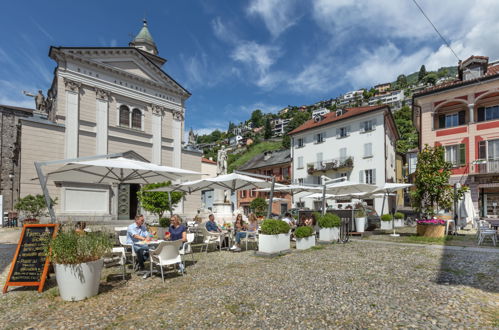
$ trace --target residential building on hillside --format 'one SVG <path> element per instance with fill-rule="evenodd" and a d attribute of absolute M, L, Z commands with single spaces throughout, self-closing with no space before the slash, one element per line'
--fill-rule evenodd
<path fill-rule="evenodd" d="M 312 118 L 313 118 L 317 116 L 323 116 L 330 112 L 330 110 L 326 108 L 322 108 L 314 110 L 312 112 Z"/>
<path fill-rule="evenodd" d="M 273 119 L 271 122 L 272 132 L 272 136 L 280 136 L 284 135 L 285 131 L 286 128 L 291 120 L 292 119 L 284 119 L 276 118 L 278 119 Z"/>
<path fill-rule="evenodd" d="M 361 100 L 363 95 L 363 90 L 358 90 L 354 91 L 351 91 L 344 94 L 338 97 L 337 102 L 337 106 L 343 106 L 354 102 L 358 100 Z"/>
<path fill-rule="evenodd" d="M 292 139 L 291 149 L 293 182 L 300 184 L 322 184 L 321 176 L 332 178 L 346 177 L 352 181 L 379 185 L 385 182 L 396 182 L 396 142 L 399 137 L 392 114 L 389 107 L 385 105 L 348 108 L 327 114 L 319 121 L 312 119 L 290 132 Z M 388 212 L 394 205 L 395 199 L 391 199 L 382 212 L 382 201 L 378 199 L 366 201 L 380 214 Z M 319 202 L 314 205 L 312 200 L 304 199 L 306 207 L 317 209 L 321 206 Z"/>
<path fill-rule="evenodd" d="M 480 56 L 472 56 L 459 64 L 458 71 L 458 79 L 435 87 L 428 88 L 413 96 L 413 117 L 415 125 L 419 133 L 419 147 L 440 145 L 444 147 L 446 160 L 453 164 L 452 173 L 449 184 L 459 184 L 469 186 L 474 206 L 481 216 L 499 216 L 499 148 L 499 62 L 489 63 L 488 57 Z"/>
<path fill-rule="evenodd" d="M 384 84 L 375 85 L 374 88 L 379 94 L 382 94 L 388 91 L 391 87 L 391 83 L 382 83 Z"/>
<path fill-rule="evenodd" d="M 241 171 L 271 176 L 276 176 L 276 183 L 289 184 L 291 181 L 291 164 L 290 149 L 285 150 L 269 151 L 256 156 L 250 160 L 237 170 Z M 258 192 L 254 190 L 242 190 L 238 192 L 237 201 L 238 208 L 242 207 L 246 215 L 248 215 L 250 211 L 250 204 L 255 198 L 260 197 L 267 199 L 269 198 L 269 193 L 263 192 Z M 274 195 L 274 202 L 272 206 L 272 213 L 279 214 L 285 213 L 291 206 L 291 194 L 276 192 Z"/>
<path fill-rule="evenodd" d="M 389 105 L 392 110 L 396 110 L 401 108 L 405 99 L 404 91 L 402 90 L 398 90 L 390 92 L 374 96 L 369 99 L 368 104 L 371 105 L 384 104 Z"/>
<path fill-rule="evenodd" d="M 201 171 L 201 152 L 182 148 L 185 111 L 185 102 L 192 95 L 161 68 L 167 60 L 158 56 L 158 51 L 144 20 L 144 25 L 136 37 L 130 42 L 129 47 L 50 47 L 49 56 L 57 63 L 52 84 L 43 103 L 37 102 L 38 108 L 46 113 L 35 112 L 32 116 L 19 116 L 18 135 L 16 142 L 18 153 L 13 155 L 12 162 L 19 162 L 19 175 L 12 179 L 18 181 L 20 197 L 42 193 L 39 182 L 31 179 L 38 177 L 33 165 L 35 161 L 60 160 L 88 156 L 122 153 L 129 157 L 162 165 L 172 166 L 197 171 Z M 130 220 L 140 211 L 136 194 L 140 187 L 136 184 L 107 185 L 90 183 L 54 182 L 48 181 L 48 189 L 52 197 L 59 199 L 55 209 L 58 218 L 74 218 L 83 217 L 87 219 L 104 220 L 117 219 Z M 192 194 L 181 202 L 176 212 L 193 215 L 200 205 L 200 194 Z M 47 173 L 59 166 L 43 168 Z M 14 107 L 8 107 L 18 112 Z"/>
<path fill-rule="evenodd" d="M 285 114 L 289 111 L 289 108 L 287 107 L 285 108 L 284 108 L 278 111 L 278 115 L 281 116 L 283 116 Z"/>

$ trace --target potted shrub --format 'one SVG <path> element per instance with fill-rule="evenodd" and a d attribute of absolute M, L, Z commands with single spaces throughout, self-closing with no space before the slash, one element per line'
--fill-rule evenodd
<path fill-rule="evenodd" d="M 170 219 L 164 217 L 159 219 L 159 226 L 157 230 L 157 235 L 158 239 L 164 239 L 165 235 L 166 231 L 167 232 L 170 225 Z"/>
<path fill-rule="evenodd" d="M 330 213 L 326 213 L 325 215 L 321 215 L 318 219 L 318 224 L 320 228 L 319 233 L 319 241 L 329 242 L 336 241 L 339 239 L 339 228 L 341 221 L 338 215 Z"/>
<path fill-rule="evenodd" d="M 355 223 L 356 231 L 362 233 L 365 231 L 366 221 L 366 214 L 365 210 L 361 207 L 362 208 L 357 209 L 354 214 L 355 216 Z"/>
<path fill-rule="evenodd" d="M 47 251 L 47 255 L 54 265 L 57 283 L 59 288 L 59 292 L 62 299 L 68 301 L 76 301 L 85 299 L 98 294 L 101 273 L 103 266 L 103 256 L 107 253 L 111 251 L 113 244 L 108 232 L 101 232 L 79 233 L 66 227 L 64 230 L 59 231 L 56 237 L 50 241 Z"/>
<path fill-rule="evenodd" d="M 18 211 L 22 213 L 24 217 L 24 223 L 27 224 L 39 223 L 40 218 L 43 216 L 47 216 L 48 210 L 46 204 L 44 195 L 39 195 L 34 196 L 30 194 L 22 198 L 15 204 L 14 208 Z M 57 199 L 53 200 L 51 199 L 52 206 L 56 205 Z"/>
<path fill-rule="evenodd" d="M 394 215 L 394 227 L 403 227 L 404 225 L 404 214 L 400 212 L 396 212 Z"/>
<path fill-rule="evenodd" d="M 384 230 L 391 230 L 393 227 L 392 222 L 393 218 L 391 214 L 383 214 L 380 219 L 381 221 L 381 229 Z"/>
<path fill-rule="evenodd" d="M 314 232 L 312 228 L 308 226 L 301 226 L 296 229 L 294 235 L 295 233 L 296 241 L 296 248 L 299 250 L 303 250 L 308 249 L 311 247 L 315 246 L 315 237 Z"/>
<path fill-rule="evenodd" d="M 433 218 L 434 219 L 422 220 L 417 220 L 417 235 L 420 236 L 436 238 L 444 237 L 445 234 L 446 222 L 445 220 Z"/>
<path fill-rule="evenodd" d="M 267 219 L 261 223 L 260 230 L 259 238 L 258 242 L 259 252 L 272 254 L 273 253 L 277 253 L 289 250 L 290 248 L 290 226 L 285 222 L 281 220 Z"/>

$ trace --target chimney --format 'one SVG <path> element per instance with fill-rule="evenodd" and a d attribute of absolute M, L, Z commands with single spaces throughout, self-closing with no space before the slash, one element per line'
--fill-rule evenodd
<path fill-rule="evenodd" d="M 458 76 L 460 80 L 465 81 L 480 78 L 486 74 L 488 66 L 488 62 L 489 58 L 485 56 L 476 56 L 472 55 L 467 59 L 463 61 L 458 64 Z"/>

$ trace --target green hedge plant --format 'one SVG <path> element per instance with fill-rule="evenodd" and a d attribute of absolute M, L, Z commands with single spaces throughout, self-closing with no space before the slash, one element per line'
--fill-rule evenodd
<path fill-rule="evenodd" d="M 304 238 L 308 237 L 313 236 L 313 230 L 311 227 L 307 226 L 301 226 L 296 229 L 294 235 L 295 233 L 296 238 Z"/>
<path fill-rule="evenodd" d="M 101 259 L 104 255 L 112 250 L 113 244 L 108 232 L 91 232 L 82 234 L 78 233 L 71 229 L 66 228 L 58 232 L 57 236 L 48 243 L 49 250 L 48 248 L 46 252 L 51 261 L 57 264 L 79 264 L 93 261 Z"/>
<path fill-rule="evenodd" d="M 391 214 L 384 214 L 381 216 L 381 220 L 384 221 L 392 221 L 393 218 Z"/>
<path fill-rule="evenodd" d="M 164 217 L 159 219 L 159 226 L 163 228 L 168 228 L 170 225 L 170 218 L 164 218 Z"/>
<path fill-rule="evenodd" d="M 362 218 L 366 217 L 366 213 L 364 209 L 363 208 L 355 210 L 355 214 L 354 212 L 355 218 Z"/>
<path fill-rule="evenodd" d="M 404 214 L 400 212 L 396 212 L 394 215 L 394 218 L 397 219 L 404 219 Z"/>
<path fill-rule="evenodd" d="M 281 220 L 269 219 L 265 219 L 261 224 L 261 233 L 267 235 L 287 234 L 290 230 L 290 226 L 285 222 Z"/>
<path fill-rule="evenodd" d="M 329 213 L 324 214 L 326 215 L 321 215 L 318 220 L 319 227 L 324 228 L 330 228 L 339 227 L 341 224 L 341 220 L 339 216 L 335 214 Z"/>

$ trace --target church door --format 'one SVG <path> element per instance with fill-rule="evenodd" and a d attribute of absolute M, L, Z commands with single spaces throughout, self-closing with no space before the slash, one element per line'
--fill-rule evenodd
<path fill-rule="evenodd" d="M 140 189 L 140 184 L 120 184 L 118 188 L 118 220 L 128 220 L 133 219 L 138 212 L 138 204 L 137 193 Z"/>

